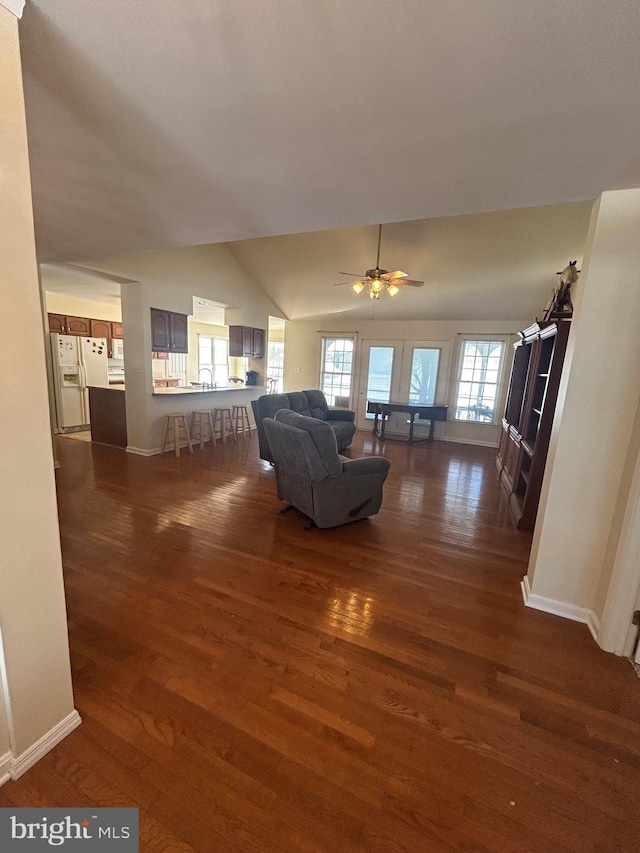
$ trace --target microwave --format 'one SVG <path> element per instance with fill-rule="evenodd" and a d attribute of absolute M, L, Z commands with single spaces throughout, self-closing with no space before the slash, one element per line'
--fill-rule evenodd
<path fill-rule="evenodd" d="M 111 352 L 111 357 L 115 359 L 123 359 L 124 355 L 123 340 L 114 338 L 111 342 L 112 351 Z"/>

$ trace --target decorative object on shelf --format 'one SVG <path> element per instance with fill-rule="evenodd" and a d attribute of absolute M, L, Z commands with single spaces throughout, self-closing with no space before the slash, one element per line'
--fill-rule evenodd
<path fill-rule="evenodd" d="M 561 272 L 555 273 L 560 276 L 560 281 L 553 290 L 542 319 L 546 321 L 551 319 L 565 316 L 570 317 L 573 311 L 573 307 L 570 292 L 572 284 L 577 281 L 580 270 L 576 269 L 577 260 L 572 260 Z"/>
<path fill-rule="evenodd" d="M 408 279 L 408 274 L 400 270 L 391 272 L 379 267 L 382 225 L 379 225 L 377 256 L 375 268 L 370 269 L 356 281 L 340 283 L 333 286 L 342 286 L 349 284 L 357 295 L 366 289 L 371 300 L 377 300 L 386 287 L 388 294 L 394 297 L 399 291 L 399 286 L 421 287 L 425 283 L 421 281 Z M 354 276 L 353 274 L 340 271 L 340 275 Z"/>

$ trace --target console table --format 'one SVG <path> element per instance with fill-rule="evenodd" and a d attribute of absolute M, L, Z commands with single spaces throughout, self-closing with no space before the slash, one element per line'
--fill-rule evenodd
<path fill-rule="evenodd" d="M 393 412 L 405 413 L 409 415 L 410 426 L 407 443 L 412 444 L 422 441 L 433 441 L 435 421 L 446 421 L 448 408 L 446 405 L 428 406 L 413 404 L 367 400 L 367 413 L 374 413 L 373 433 L 379 437 L 381 441 L 385 441 L 385 426 L 387 417 Z M 424 420 L 430 420 L 429 437 L 416 439 L 413 434 L 415 417 Z M 378 432 L 378 417 L 381 417 L 381 428 Z"/>

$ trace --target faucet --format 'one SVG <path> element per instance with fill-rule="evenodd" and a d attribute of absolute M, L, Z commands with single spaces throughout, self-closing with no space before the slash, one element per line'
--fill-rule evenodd
<path fill-rule="evenodd" d="M 198 376 L 200 382 L 202 372 L 205 372 L 209 374 L 211 382 L 203 382 L 202 384 L 203 390 L 207 390 L 215 387 L 213 380 L 213 374 L 211 369 L 204 367 L 205 368 L 200 368 Z"/>

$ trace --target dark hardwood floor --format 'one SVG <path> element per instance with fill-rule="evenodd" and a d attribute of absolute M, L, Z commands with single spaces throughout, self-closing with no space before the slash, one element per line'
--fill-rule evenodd
<path fill-rule="evenodd" d="M 512 528 L 497 482 L 492 449 L 451 444 L 377 444 L 368 433 L 358 433 L 349 456 L 384 452 L 393 463 L 378 517 L 337 529 L 304 531 L 305 519 L 295 511 L 280 515 L 272 468 L 258 459 L 257 438 L 176 457 L 137 458 L 115 449 L 59 438 L 58 488 L 76 706 L 85 722 L 25 776 L 0 788 L 0 806 L 139 806 L 142 851 L 201 851 L 275 853 L 494 851 L 501 853 L 621 853 L 640 850 L 640 682 L 628 662 L 599 651 L 585 626 L 524 608 L 519 583 L 526 570 L 530 537 Z"/>

